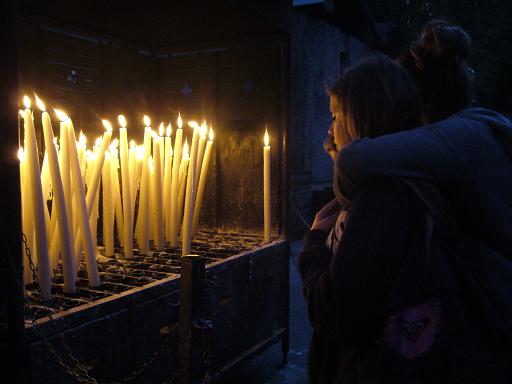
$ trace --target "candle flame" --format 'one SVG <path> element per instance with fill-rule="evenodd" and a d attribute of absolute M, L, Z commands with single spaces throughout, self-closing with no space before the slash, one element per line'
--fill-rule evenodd
<path fill-rule="evenodd" d="M 201 126 L 201 130 L 200 134 L 201 138 L 205 138 L 208 132 L 208 128 L 207 128 L 206 124 L 204 124 Z"/>
<path fill-rule="evenodd" d="M 136 148 L 136 144 L 134 140 L 132 139 L 130 142 L 130 149 L 132 149 Z"/>
<path fill-rule="evenodd" d="M 186 139 L 184 146 L 183 144 L 183 148 L 182 157 L 184 157 L 188 156 L 188 152 L 189 150 L 188 146 L 188 142 Z"/>
<path fill-rule="evenodd" d="M 167 126 L 166 131 L 166 136 L 169 137 L 171 136 L 172 132 L 172 126 L 170 122 Z"/>
<path fill-rule="evenodd" d="M 136 147 L 136 160 L 141 161 L 143 160 L 144 156 L 144 146 L 141 145 Z"/>
<path fill-rule="evenodd" d="M 24 161 L 25 160 L 25 156 L 23 147 L 20 146 L 18 152 L 18 158 L 20 161 Z"/>
<path fill-rule="evenodd" d="M 103 138 L 99 137 L 95 140 L 95 144 L 94 145 L 98 147 L 101 146 L 102 140 L 102 139 Z"/>
<path fill-rule="evenodd" d="M 122 128 L 126 128 L 127 122 L 126 124 L 126 120 L 124 116 L 124 115 L 120 114 L 122 115 L 118 115 L 118 121 Z"/>
<path fill-rule="evenodd" d="M 212 141 L 213 141 L 214 137 L 214 132 L 211 126 L 210 125 L 209 136 L 209 140 Z"/>
<path fill-rule="evenodd" d="M 164 135 L 165 127 L 163 122 L 161 122 L 159 128 L 159 136 L 163 136 Z"/>
<path fill-rule="evenodd" d="M 44 112 L 45 111 L 46 111 L 45 105 L 41 99 L 35 94 L 34 94 L 36 101 L 36 103 L 39 109 Z"/>
<path fill-rule="evenodd" d="M 23 120 L 25 116 L 24 111 L 20 109 L 19 111 L 19 115 L 20 115 Z"/>
<path fill-rule="evenodd" d="M 31 101 L 30 98 L 26 95 L 24 95 L 23 99 L 23 103 L 25 107 L 25 108 L 29 109 L 31 105 Z"/>
<path fill-rule="evenodd" d="M 114 139 L 111 143 L 109 147 L 112 154 L 113 153 L 116 151 L 117 151 L 118 144 L 119 142 L 117 138 L 115 139 Z"/>
<path fill-rule="evenodd" d="M 183 121 L 181 117 L 181 113 L 179 111 L 179 115 L 177 121 L 178 128 L 181 129 L 183 124 Z"/>
<path fill-rule="evenodd" d="M 149 127 L 150 125 L 150 121 L 151 123 L 149 116 L 145 115 L 144 114 L 143 121 L 146 127 Z"/>
<path fill-rule="evenodd" d="M 267 129 L 266 129 L 264 137 L 264 145 L 267 146 L 269 145 L 269 137 Z"/>
<path fill-rule="evenodd" d="M 112 127 L 109 121 L 105 119 L 102 119 L 102 123 L 104 127 L 108 132 L 112 132 Z"/>
<path fill-rule="evenodd" d="M 199 127 L 199 124 L 195 121 L 189 121 L 188 124 L 190 127 L 195 129 Z"/>
<path fill-rule="evenodd" d="M 79 138 L 79 143 L 84 146 L 85 146 L 87 141 L 86 136 L 82 133 L 84 132 L 80 131 Z"/>
<path fill-rule="evenodd" d="M 61 122 L 65 122 L 65 121 L 69 120 L 69 118 L 66 113 L 60 110 L 56 109 L 54 109 L 55 113 L 56 113 L 57 117 Z"/>
<path fill-rule="evenodd" d="M 153 139 L 157 139 L 158 137 L 158 136 L 155 131 L 151 130 L 150 133 L 151 131 L 151 135 Z"/>
<path fill-rule="evenodd" d="M 90 150 L 87 150 L 86 153 L 86 159 L 87 161 L 91 161 L 96 159 L 96 154 Z"/>

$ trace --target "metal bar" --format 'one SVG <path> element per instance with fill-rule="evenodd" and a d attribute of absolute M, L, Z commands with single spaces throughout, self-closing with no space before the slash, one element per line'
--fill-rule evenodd
<path fill-rule="evenodd" d="M 192 347 L 192 324 L 201 318 L 203 310 L 203 298 L 205 274 L 205 264 L 204 260 L 201 256 L 193 255 L 188 255 L 181 258 L 180 299 L 179 328 L 179 380 L 180 384 L 188 384 L 196 382 L 200 366 L 194 358 Z"/>

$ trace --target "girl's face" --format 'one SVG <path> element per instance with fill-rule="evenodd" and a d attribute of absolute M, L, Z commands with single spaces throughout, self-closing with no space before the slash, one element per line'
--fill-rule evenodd
<path fill-rule="evenodd" d="M 340 150 L 352 141 L 352 139 L 348 131 L 347 127 L 344 126 L 341 106 L 336 96 L 330 94 L 330 110 L 332 117 L 332 121 L 328 131 L 329 136 L 333 137 L 336 148 L 338 151 Z"/>

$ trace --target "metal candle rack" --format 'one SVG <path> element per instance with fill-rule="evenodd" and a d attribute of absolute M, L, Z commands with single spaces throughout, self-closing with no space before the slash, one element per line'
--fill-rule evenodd
<path fill-rule="evenodd" d="M 282 341 L 282 349 L 285 357 L 288 350 L 288 258 L 286 242 L 282 239 L 264 245 L 262 234 L 224 230 L 203 229 L 192 242 L 192 252 L 200 257 L 201 268 L 189 259 L 184 265 L 180 248 L 145 255 L 136 249 L 132 258 L 125 259 L 117 247 L 115 257 L 98 256 L 98 263 L 102 284 L 97 287 L 89 287 L 84 263 L 80 268 L 76 294 L 63 294 L 62 274 L 60 269 L 52 281 L 53 301 L 42 303 L 36 285 L 28 285 L 25 292 L 26 302 L 25 326 L 30 353 L 30 382 L 68 383 L 70 373 L 57 364 L 59 357 L 48 353 L 48 341 L 54 345 L 64 359 L 79 361 L 89 374 L 102 382 L 117 381 L 121 378 L 132 377 L 134 382 L 159 382 L 173 377 L 183 383 L 207 382 L 206 376 L 213 378 L 278 341 Z M 180 328 L 179 341 L 175 331 Z M 34 326 L 33 318 L 37 319 L 38 326 Z M 155 351 L 161 351 L 155 359 Z M 189 328 L 193 332 L 182 332 Z"/>

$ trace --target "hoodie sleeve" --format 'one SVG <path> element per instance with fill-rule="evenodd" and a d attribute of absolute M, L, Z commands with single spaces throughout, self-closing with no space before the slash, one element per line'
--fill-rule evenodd
<path fill-rule="evenodd" d="M 375 138 L 365 138 L 351 142 L 348 146 L 341 150 L 336 159 L 334 173 L 336 185 L 339 193 L 348 199 L 353 199 L 366 184 L 376 177 L 385 176 L 417 178 L 432 182 L 442 186 L 448 183 L 452 184 L 462 177 L 469 164 L 477 139 L 476 129 L 482 123 L 460 116 L 454 116 L 448 119 L 429 125 L 411 130 L 385 135 Z"/>

